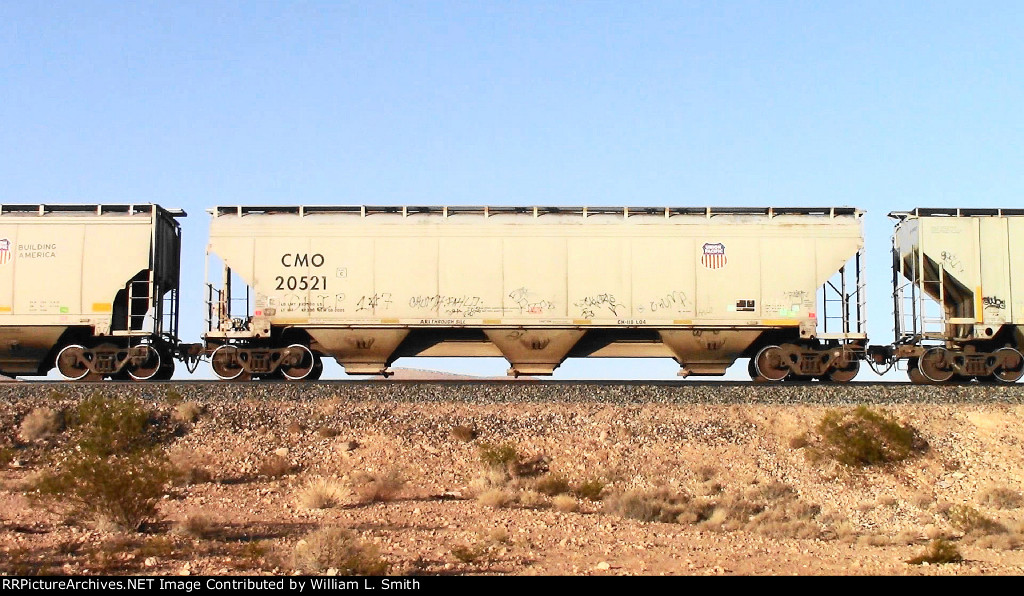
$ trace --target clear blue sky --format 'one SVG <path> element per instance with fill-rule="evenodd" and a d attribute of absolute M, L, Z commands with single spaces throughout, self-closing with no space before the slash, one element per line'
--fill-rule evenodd
<path fill-rule="evenodd" d="M 206 208 L 218 204 L 519 204 L 800 206 L 851 205 L 867 210 L 872 343 L 891 341 L 887 211 L 922 206 L 1024 206 L 1024 2 L 359 2 L 43 2 L 0 0 L 0 200 L 7 202 L 155 202 L 189 210 L 182 329 L 187 341 L 198 339 Z M 663 363 L 566 364 L 559 376 L 673 376 L 677 366 Z M 506 364 L 490 361 L 481 368 L 501 374 Z M 479 365 L 463 363 L 449 368 L 474 371 Z"/>

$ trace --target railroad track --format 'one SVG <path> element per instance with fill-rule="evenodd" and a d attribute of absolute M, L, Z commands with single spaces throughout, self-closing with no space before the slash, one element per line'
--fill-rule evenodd
<path fill-rule="evenodd" d="M 739 404 L 743 403 L 848 405 L 863 403 L 992 403 L 1024 404 L 1024 384 L 1009 385 L 973 384 L 933 386 L 894 382 L 870 382 L 842 384 L 802 383 L 761 384 L 746 382 L 643 381 L 493 380 L 376 380 L 343 380 L 303 383 L 268 381 L 234 383 L 196 380 L 138 383 L 127 382 L 71 383 L 53 381 L 4 383 L 0 388 L 0 402 L 76 399 L 97 393 L 151 400 L 212 400 L 311 401 L 337 399 L 348 401 L 506 403 L 546 403 L 565 402 L 631 405 L 650 403 L 707 404 Z"/>
<path fill-rule="evenodd" d="M 824 383 L 813 381 L 791 381 L 772 383 L 759 383 L 750 381 L 668 380 L 536 380 L 508 378 L 456 379 L 408 379 L 370 378 L 366 379 L 344 379 L 297 382 L 281 380 L 255 380 L 240 382 L 230 382 L 208 379 L 195 379 L 139 382 L 124 380 L 118 381 L 106 380 L 94 383 L 57 380 L 16 381 L 0 384 L 0 390 L 11 386 L 40 385 L 52 387 L 80 387 L 100 390 L 113 387 L 171 387 L 179 385 L 189 386 L 232 387 L 272 386 L 301 388 L 306 387 L 378 385 L 464 385 L 529 387 L 534 386 L 574 386 L 578 385 L 640 387 L 650 386 L 667 387 L 754 387 L 769 390 L 774 388 L 807 387 L 836 389 L 846 387 L 858 389 L 865 388 L 914 386 L 909 381 L 857 381 L 841 384 Z M 939 385 L 926 385 L 932 389 L 941 388 L 1012 389 L 1017 387 L 1024 391 L 1024 383 L 1001 385 L 970 383 L 951 383 Z"/>

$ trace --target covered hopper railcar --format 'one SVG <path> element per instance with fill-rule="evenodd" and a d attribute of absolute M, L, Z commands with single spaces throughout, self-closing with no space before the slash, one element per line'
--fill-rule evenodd
<path fill-rule="evenodd" d="M 178 338 L 178 310 L 180 231 L 176 218 L 185 217 L 185 212 L 149 204 L 91 205 L 0 205 L 0 373 L 7 375 L 41 375 L 56 367 L 64 377 L 73 380 L 94 380 L 103 378 L 164 379 L 173 375 L 175 357 L 184 358 Z"/>
<path fill-rule="evenodd" d="M 1024 209 L 933 209 L 919 208 L 911 211 L 890 213 L 896 223 L 893 238 L 893 286 L 895 341 L 891 346 L 872 347 L 872 357 L 879 362 L 905 361 L 911 381 L 935 383 L 976 379 L 982 382 L 1016 382 L 1024 373 L 1024 249 Z"/>
<path fill-rule="evenodd" d="M 855 376 L 866 348 L 862 212 L 852 208 L 701 208 L 242 206 L 211 209 L 204 349 L 220 379 L 274 378 L 311 379 L 320 375 L 323 357 L 333 357 L 351 374 L 385 374 L 396 358 L 411 356 L 501 356 L 510 363 L 509 375 L 549 375 L 568 357 L 668 357 L 680 363 L 680 375 L 721 375 L 739 358 L 750 358 L 750 376 L 763 381 L 796 378 L 848 381 Z"/>

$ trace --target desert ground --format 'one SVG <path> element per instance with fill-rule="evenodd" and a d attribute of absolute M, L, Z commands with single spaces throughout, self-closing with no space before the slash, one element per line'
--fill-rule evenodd
<path fill-rule="evenodd" d="M 498 385 L 375 385 L 373 389 L 326 383 L 303 389 L 271 383 L 209 389 L 201 385 L 103 385 L 85 389 L 61 384 L 5 383 L 0 391 L 0 567 L 4 574 L 285 575 L 319 573 L 590 575 L 967 575 L 1020 574 L 1024 569 L 1024 409 L 1022 388 L 871 388 L 841 392 L 820 387 L 778 389 L 755 386 L 694 389 L 580 386 L 538 389 L 529 383 Z M 165 472 L 147 511 L 128 523 L 114 514 L 143 493 L 117 482 L 114 463 L 91 487 L 64 485 L 65 495 L 44 487 L 100 440 L 82 403 L 129 403 L 145 412 L 142 451 L 108 449 L 105 462 L 135 461 Z M 846 424 L 861 401 L 874 413 L 912 434 L 912 447 L 897 461 L 860 465 L 840 462 L 831 450 L 822 421 L 830 415 Z M 925 553 L 949 555 L 953 562 L 909 562 Z"/>

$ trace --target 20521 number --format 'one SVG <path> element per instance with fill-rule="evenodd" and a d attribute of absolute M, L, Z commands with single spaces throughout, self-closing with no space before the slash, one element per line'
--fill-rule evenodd
<path fill-rule="evenodd" d="M 326 290 L 326 276 L 276 276 L 277 290 Z"/>

